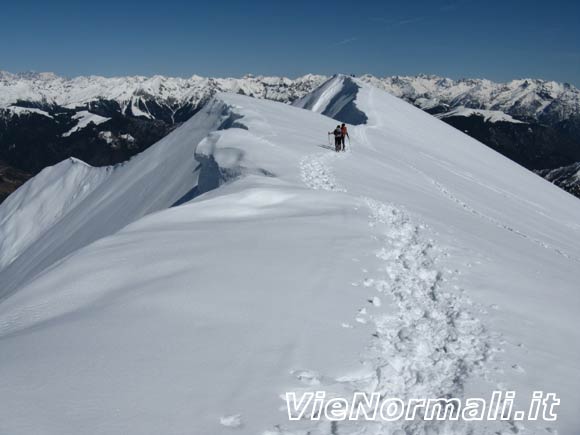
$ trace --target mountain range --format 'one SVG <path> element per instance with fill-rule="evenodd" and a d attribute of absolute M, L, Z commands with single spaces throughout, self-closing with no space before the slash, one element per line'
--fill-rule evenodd
<path fill-rule="evenodd" d="M 78 77 L 69 79 L 49 73 L 32 73 L 14 74 L 0 71 L 0 201 L 27 179 L 44 168 L 70 157 L 78 158 L 94 166 L 101 166 L 122 163 L 159 140 L 196 113 L 218 92 L 229 92 L 291 104 L 315 89 L 329 78 L 321 75 L 308 75 L 294 79 L 279 77 L 246 76 L 242 78 L 207 78 L 196 76 L 187 79 L 158 76 L 148 77 L 139 76 L 107 78 L 96 76 Z M 580 91 L 571 85 L 541 80 L 527 79 L 501 83 L 478 79 L 455 80 L 428 75 L 387 77 L 383 78 L 365 75 L 358 78 L 363 82 L 384 90 L 407 101 L 450 124 L 575 195 L 580 195 L 578 164 L 580 160 Z M 320 133 L 323 142 L 325 132 Z"/>

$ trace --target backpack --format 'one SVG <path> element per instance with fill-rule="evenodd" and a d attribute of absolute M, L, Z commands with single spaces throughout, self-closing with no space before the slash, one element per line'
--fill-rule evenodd
<path fill-rule="evenodd" d="M 337 127 L 334 131 L 334 133 L 333 131 L 335 137 L 340 137 L 342 136 L 342 132 L 340 128 Z"/>

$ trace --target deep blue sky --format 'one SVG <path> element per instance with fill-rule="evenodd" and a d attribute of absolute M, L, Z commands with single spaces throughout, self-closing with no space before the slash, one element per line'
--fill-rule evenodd
<path fill-rule="evenodd" d="M 538 1 L 534 0 L 356 1 L 277 0 L 239 1 L 184 1 L 174 0 L 129 2 L 108 0 L 94 1 L 46 1 L 20 0 L 3 3 L 0 13 L 0 69 L 16 72 L 32 70 L 53 72 L 67 76 L 93 74 L 106 75 L 161 74 L 187 77 L 193 74 L 216 76 L 239 76 L 247 73 L 295 76 L 310 72 L 329 74 L 336 72 L 383 75 L 428 73 L 454 77 L 484 77 L 500 81 L 524 77 L 535 77 L 580 84 L 580 2 L 573 0 Z"/>

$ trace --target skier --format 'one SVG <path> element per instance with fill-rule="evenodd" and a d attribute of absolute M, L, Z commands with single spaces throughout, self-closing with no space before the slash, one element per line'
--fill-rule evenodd
<path fill-rule="evenodd" d="M 341 127 L 341 150 L 344 151 L 345 151 L 345 138 L 348 137 L 350 142 L 350 139 L 346 125 L 343 123 Z"/>
<path fill-rule="evenodd" d="M 335 141 L 335 151 L 338 152 L 341 150 L 342 131 L 340 125 L 337 125 L 337 126 L 333 131 L 328 133 L 330 135 L 334 135 Z"/>

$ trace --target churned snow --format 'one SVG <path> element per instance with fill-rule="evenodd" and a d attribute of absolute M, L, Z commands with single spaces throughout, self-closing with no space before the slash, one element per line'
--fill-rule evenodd
<path fill-rule="evenodd" d="M 220 94 L 187 123 L 129 162 L 114 168 L 78 203 L 61 206 L 63 216 L 32 240 L 0 273 L 5 298 L 0 304 L 0 422 L 5 433 L 96 434 L 352 434 L 405 433 L 410 434 L 577 433 L 580 371 L 579 322 L 580 206 L 577 199 L 437 119 L 380 90 L 355 79 L 358 90 L 347 103 L 366 115 L 368 123 L 350 127 L 351 142 L 346 153 L 335 154 L 326 143 L 327 133 L 338 121 L 297 107 L 235 95 Z M 331 396 L 363 391 L 403 397 L 489 397 L 493 389 L 513 389 L 526 398 L 533 390 L 556 392 L 561 398 L 558 422 L 401 422 L 397 423 L 289 421 L 281 398 L 286 391 L 326 390 Z M 35 177 L 12 196 L 40 213 L 45 202 L 36 200 L 39 193 L 63 205 L 87 178 L 52 193 Z M 324 98 L 316 110 L 336 112 L 332 104 L 345 105 L 340 90 L 346 79 L 338 77 L 333 84 L 335 98 Z M 0 206 L 4 226 L 18 226 L 10 199 Z M 21 234 L 35 223 L 30 217 L 21 220 Z"/>

